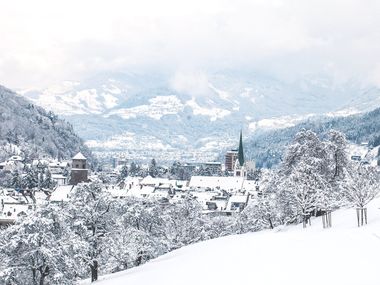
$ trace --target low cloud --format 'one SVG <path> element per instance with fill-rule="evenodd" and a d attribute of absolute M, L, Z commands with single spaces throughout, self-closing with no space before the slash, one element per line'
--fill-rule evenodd
<path fill-rule="evenodd" d="M 2 16 L 0 20 L 0 83 L 15 88 L 42 87 L 65 80 L 78 80 L 105 71 L 131 71 L 136 70 L 150 72 L 159 70 L 175 74 L 169 81 L 178 90 L 200 94 L 206 91 L 207 71 L 250 69 L 272 75 L 284 80 L 298 80 L 309 74 L 329 76 L 340 82 L 354 78 L 364 84 L 379 84 L 380 40 L 380 16 L 380 2 L 375 0 L 362 1 L 358 0 L 307 0 L 206 0 L 182 1 L 167 0 L 157 1 L 150 0 L 132 1 L 112 0 L 108 1 L 86 0 L 78 1 L 70 0 L 58 3 L 47 0 L 15 0 L 2 5 Z"/>
<path fill-rule="evenodd" d="M 206 74 L 202 72 L 198 72 L 192 71 L 194 72 L 177 72 L 170 80 L 170 85 L 173 90 L 193 96 L 198 96 L 209 95 L 210 91 L 208 79 Z"/>

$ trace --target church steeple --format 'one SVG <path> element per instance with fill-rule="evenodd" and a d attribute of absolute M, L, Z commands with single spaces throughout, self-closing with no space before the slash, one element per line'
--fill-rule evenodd
<path fill-rule="evenodd" d="M 242 167 L 243 166 L 245 161 L 244 156 L 243 146 L 242 137 L 242 130 L 240 133 L 240 137 L 238 153 L 238 157 L 239 165 Z"/>

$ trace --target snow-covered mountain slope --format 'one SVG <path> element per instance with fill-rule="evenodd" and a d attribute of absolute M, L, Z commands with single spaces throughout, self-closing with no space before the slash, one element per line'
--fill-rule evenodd
<path fill-rule="evenodd" d="M 374 148 L 380 145 L 380 107 L 370 112 L 357 114 L 349 116 L 338 116 L 334 117 L 328 116 L 323 117 L 319 116 L 309 116 L 308 120 L 302 121 L 297 119 L 280 121 L 276 128 L 269 128 L 279 119 L 274 119 L 274 122 L 270 120 L 265 120 L 258 122 L 269 126 L 265 131 L 256 131 L 245 143 L 245 150 L 247 155 L 255 158 L 257 167 L 271 167 L 279 163 L 287 145 L 293 140 L 297 133 L 303 129 L 311 130 L 322 137 L 326 137 L 331 129 L 337 130 L 345 134 L 348 141 L 354 145 L 360 146 L 364 143 L 368 144 L 367 150 L 372 148 L 372 157 L 368 161 L 377 161 L 377 152 Z M 363 154 L 353 152 L 352 155 Z"/>
<path fill-rule="evenodd" d="M 12 91 L 0 85 L 0 160 L 1 162 L 15 154 L 19 154 L 28 161 L 48 157 L 63 159 L 69 159 L 79 151 L 82 151 L 90 161 L 93 161 L 93 156 L 82 140 L 74 131 L 72 126 L 53 113 L 49 112 L 42 108 L 35 106 L 29 101 Z"/>
<path fill-rule="evenodd" d="M 372 201 L 368 208 L 368 225 L 358 228 L 356 224 L 356 216 L 355 209 L 346 209 L 337 211 L 332 214 L 333 228 L 323 230 L 320 218 L 312 218 L 312 226 L 303 230 L 301 225 L 235 236 L 231 236 L 203 242 L 180 249 L 160 257 L 140 267 L 110 275 L 101 277 L 101 281 L 95 283 L 101 285 L 147 284 L 164 285 L 173 285 L 216 284 L 220 285 L 239 284 L 247 284 L 276 285 L 281 284 L 304 285 L 337 284 L 354 285 L 361 284 L 372 285 L 379 284 L 378 259 L 380 252 L 380 199 Z"/>
<path fill-rule="evenodd" d="M 210 153 L 217 154 L 220 150 L 210 146 L 210 142 L 215 140 L 234 145 L 239 131 L 242 127 L 247 135 L 259 129 L 275 128 L 290 126 L 311 116 L 324 114 L 332 116 L 358 112 L 380 106 L 380 90 L 376 88 L 364 89 L 352 83 L 336 87 L 331 80 L 324 78 L 306 78 L 302 82 L 288 83 L 254 73 L 229 71 L 222 73 L 215 73 L 199 78 L 193 75 L 179 75 L 172 77 L 162 74 L 143 74 L 131 73 L 105 74 L 80 82 L 68 82 L 42 90 L 25 90 L 21 93 L 36 103 L 65 117 L 85 140 L 96 141 L 98 151 L 102 146 L 117 145 L 123 135 L 130 137 L 130 133 L 136 134 L 131 142 L 135 146 L 140 145 L 140 136 L 150 136 L 170 149 L 195 151 L 202 147 Z M 175 137 L 185 138 L 179 142 Z M 118 144 L 117 149 L 123 147 Z M 116 149 L 106 149 L 111 151 Z"/>

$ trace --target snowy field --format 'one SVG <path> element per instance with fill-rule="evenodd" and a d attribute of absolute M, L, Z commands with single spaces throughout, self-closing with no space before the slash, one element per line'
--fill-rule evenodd
<path fill-rule="evenodd" d="M 102 285 L 147 284 L 161 285 L 232 284 L 289 284 L 296 285 L 331 284 L 380 285 L 380 199 L 378 198 L 368 206 L 368 225 L 358 229 L 356 222 L 356 214 L 354 209 L 345 209 L 332 213 L 333 228 L 323 230 L 321 218 L 312 219 L 312 226 L 304 230 L 301 225 L 278 228 L 272 231 L 265 231 L 221 238 L 203 242 L 182 248 L 160 257 L 142 266 L 133 269 L 102 277 L 95 284 Z"/>

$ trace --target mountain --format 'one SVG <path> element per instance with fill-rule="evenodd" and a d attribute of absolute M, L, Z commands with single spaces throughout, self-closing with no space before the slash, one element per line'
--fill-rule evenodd
<path fill-rule="evenodd" d="M 322 137 L 326 136 L 331 129 L 334 129 L 343 132 L 351 143 L 360 144 L 367 141 L 370 147 L 376 147 L 380 145 L 380 107 L 370 112 L 363 113 L 342 117 L 329 118 L 329 117 L 310 118 L 305 121 L 298 123 L 291 127 L 279 129 L 257 132 L 250 138 L 246 142 L 246 151 L 250 157 L 255 158 L 258 166 L 271 167 L 280 162 L 286 145 L 290 143 L 298 132 L 303 129 L 309 129 L 315 132 Z"/>
<path fill-rule="evenodd" d="M 267 285 L 290 284 L 294 285 L 303 284 L 313 285 L 328 284 L 342 284 L 349 285 L 360 284 L 373 285 L 378 284 L 377 262 L 375 261 L 380 252 L 379 242 L 380 236 L 380 220 L 378 215 L 380 200 L 376 199 L 368 205 L 369 221 L 365 227 L 358 228 L 356 222 L 355 209 L 351 208 L 336 211 L 332 213 L 333 225 L 331 229 L 323 229 L 321 217 L 311 219 L 311 226 L 305 229 L 301 225 L 293 226 L 287 226 L 259 232 L 224 237 L 198 243 L 176 250 L 151 261 L 139 267 L 101 277 L 97 284 L 101 285 L 144 284 L 154 284 L 158 285 L 175 284 L 189 285 L 198 284 L 263 284 Z"/>
<path fill-rule="evenodd" d="M 213 160 L 222 149 L 236 145 L 239 131 L 243 129 L 245 135 L 250 136 L 260 129 L 264 129 L 291 126 L 312 116 L 323 114 L 330 116 L 340 116 L 370 110 L 380 105 L 380 90 L 374 87 L 364 88 L 354 82 L 337 85 L 330 79 L 321 76 L 306 78 L 299 82 L 283 82 L 274 78 L 255 73 L 242 71 L 224 71 L 223 73 L 199 74 L 177 74 L 173 76 L 159 73 L 150 74 L 134 73 L 124 73 L 102 74 L 80 82 L 67 82 L 42 90 L 24 90 L 20 92 L 36 104 L 55 112 L 70 122 L 78 133 L 95 152 L 123 152 L 136 159 L 145 159 L 153 157 L 160 160 Z"/>
<path fill-rule="evenodd" d="M 47 112 L 42 107 L 38 107 L 30 101 L 10 90 L 0 85 L 0 159 L 3 160 L 16 153 L 20 154 L 29 160 L 46 157 L 65 159 L 71 158 L 76 152 L 81 151 L 91 160 L 93 158 L 90 150 L 84 145 L 82 139 L 75 133 L 71 124 L 61 119 L 51 111 Z"/>

